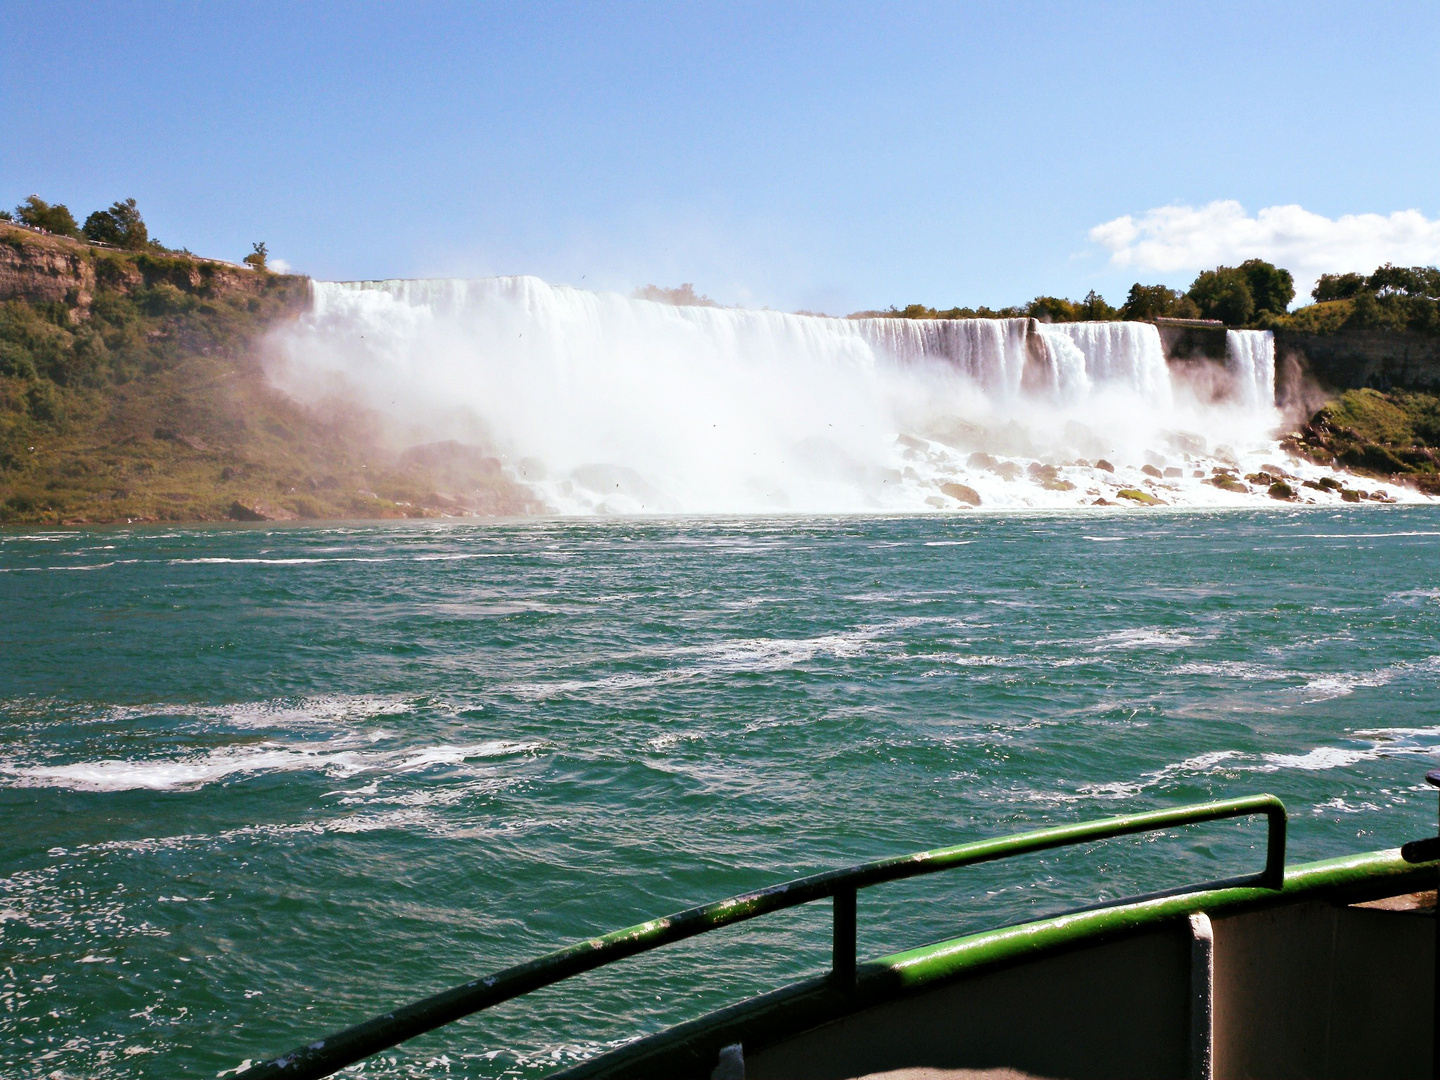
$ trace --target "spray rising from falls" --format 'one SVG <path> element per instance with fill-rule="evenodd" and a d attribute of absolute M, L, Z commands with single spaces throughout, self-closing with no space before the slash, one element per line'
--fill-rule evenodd
<path fill-rule="evenodd" d="M 282 335 L 274 377 L 285 390 L 310 401 L 345 394 L 385 415 L 404 440 L 485 442 L 548 505 L 562 512 L 830 512 L 953 509 L 966 503 L 1002 506 L 1077 505 L 1156 481 L 1143 467 L 1163 475 L 1163 502 L 1206 501 L 1226 494 L 1188 481 L 1216 460 L 1274 456 L 1273 347 L 1266 332 L 1238 336 L 1230 364 L 1231 400 L 1215 403 L 1170 372 L 1155 326 L 1139 323 L 1040 324 L 1028 319 L 966 320 L 843 319 L 707 307 L 680 307 L 515 278 L 315 284 L 313 311 Z M 1118 471 L 1096 467 L 1103 457 Z"/>

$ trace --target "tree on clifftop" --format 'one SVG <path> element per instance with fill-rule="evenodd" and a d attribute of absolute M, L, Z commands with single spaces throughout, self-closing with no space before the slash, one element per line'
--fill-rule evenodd
<path fill-rule="evenodd" d="M 49 204 L 32 193 L 23 203 L 16 207 L 15 216 L 20 222 L 59 235 L 80 239 L 80 232 L 72 214 L 64 204 Z"/>
<path fill-rule="evenodd" d="M 1222 321 L 1228 326 L 1244 326 L 1255 312 L 1255 302 L 1246 272 L 1238 267 L 1222 267 L 1200 273 L 1191 286 L 1187 294 L 1199 309 L 1203 317 Z"/>
<path fill-rule="evenodd" d="M 1082 317 L 1079 313 L 1078 305 L 1067 299 L 1048 296 L 1040 296 L 1032 300 L 1026 307 L 1026 315 L 1042 322 L 1070 322 L 1077 321 Z"/>
<path fill-rule="evenodd" d="M 1082 321 L 1106 321 L 1113 320 L 1117 313 L 1099 294 L 1091 289 L 1077 307 L 1077 314 Z"/>
<path fill-rule="evenodd" d="M 1246 276 L 1256 312 L 1268 311 L 1278 315 L 1285 313 L 1295 294 L 1293 277 L 1289 271 L 1259 259 L 1248 259 L 1239 268 Z"/>
<path fill-rule="evenodd" d="M 84 236 L 90 240 L 132 250 L 141 249 L 150 245 L 148 230 L 137 208 L 135 198 L 129 198 L 123 201 L 117 201 L 107 210 L 95 211 L 87 217 L 84 226 Z"/>
<path fill-rule="evenodd" d="M 1354 272 L 1339 274 L 1322 274 L 1310 294 L 1315 301 L 1322 302 L 1353 298 L 1366 287 L 1366 279 L 1364 275 Z"/>
<path fill-rule="evenodd" d="M 244 257 L 243 262 L 259 272 L 267 269 L 268 250 L 264 241 L 252 244 L 252 253 Z"/>
<path fill-rule="evenodd" d="M 1166 318 L 1199 318 L 1200 312 L 1195 303 L 1183 293 L 1163 285 L 1144 286 L 1138 283 L 1133 284 L 1125 301 L 1120 310 L 1121 318 L 1132 321 L 1146 321 L 1161 317 Z"/>
<path fill-rule="evenodd" d="M 1399 295 L 1440 299 L 1440 271 L 1433 267 L 1398 267 L 1388 263 L 1377 269 L 1365 282 L 1366 287 L 1380 296 Z"/>

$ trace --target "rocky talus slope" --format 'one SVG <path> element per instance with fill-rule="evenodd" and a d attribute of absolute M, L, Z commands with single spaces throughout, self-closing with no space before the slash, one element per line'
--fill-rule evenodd
<path fill-rule="evenodd" d="M 1412 391 L 1393 391 L 1385 393 L 1370 387 L 1347 391 L 1323 407 L 1299 430 L 1286 437 L 1282 445 L 1291 452 L 1321 465 L 1331 465 L 1416 488 L 1430 495 L 1440 495 L 1440 396 Z"/>

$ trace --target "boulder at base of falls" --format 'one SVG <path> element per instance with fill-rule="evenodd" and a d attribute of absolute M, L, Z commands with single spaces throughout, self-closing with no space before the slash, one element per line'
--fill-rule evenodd
<path fill-rule="evenodd" d="M 940 485 L 940 489 L 942 493 L 963 503 L 973 506 L 979 506 L 981 502 L 981 497 L 974 489 L 962 484 L 951 482 L 947 482 Z"/>
<path fill-rule="evenodd" d="M 1110 473 L 1115 473 L 1115 466 L 1107 460 L 1102 458 L 1096 461 L 1095 468 Z"/>
<path fill-rule="evenodd" d="M 272 519 L 259 510 L 245 505 L 238 501 L 234 501 L 228 509 L 227 515 L 232 521 L 267 521 Z"/>
<path fill-rule="evenodd" d="M 998 463 L 997 459 L 987 453 L 981 452 L 975 452 L 970 454 L 967 460 L 967 466 L 970 468 L 981 468 L 994 469 Z"/>
<path fill-rule="evenodd" d="M 1274 499 L 1285 500 L 1293 500 L 1297 497 L 1294 489 L 1286 482 L 1277 480 L 1270 485 L 1268 489 L 1269 496 Z"/>
<path fill-rule="evenodd" d="M 1094 499 L 1091 505 L 1096 506 L 1109 506 L 1118 505 L 1102 497 Z"/>
<path fill-rule="evenodd" d="M 1117 493 L 1118 497 L 1146 505 L 1166 505 L 1163 501 L 1156 497 L 1138 489 L 1122 489 Z"/>
<path fill-rule="evenodd" d="M 226 515 L 230 520 L 241 521 L 291 521 L 300 520 L 303 515 L 283 506 L 256 501 L 248 505 L 237 500 L 232 503 Z"/>
<path fill-rule="evenodd" d="M 1065 491 L 1074 490 L 1076 485 L 1069 481 L 1061 479 L 1047 479 L 1040 482 L 1040 486 L 1045 490 L 1058 491 Z"/>
<path fill-rule="evenodd" d="M 1145 474 L 1155 478 L 1162 478 L 1164 474 L 1161 469 L 1148 463 L 1142 466 L 1141 471 Z"/>

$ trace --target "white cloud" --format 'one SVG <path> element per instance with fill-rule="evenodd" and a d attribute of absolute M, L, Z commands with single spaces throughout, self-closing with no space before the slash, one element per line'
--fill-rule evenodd
<path fill-rule="evenodd" d="M 1267 207 L 1251 217 L 1237 201 L 1225 200 L 1198 207 L 1168 206 L 1114 219 L 1090 229 L 1090 239 L 1111 251 L 1112 266 L 1169 275 L 1234 264 L 1252 257 L 1260 257 L 1292 271 L 1296 281 L 1297 302 L 1308 302 L 1310 290 L 1321 273 L 1357 271 L 1367 273 L 1388 261 L 1401 265 L 1433 265 L 1440 261 L 1440 220 L 1431 220 L 1415 209 L 1388 214 L 1359 214 L 1328 218 L 1294 205 Z"/>
<path fill-rule="evenodd" d="M 268 260 L 268 268 L 277 273 L 284 274 L 290 273 L 291 268 L 291 264 L 286 260 L 277 258 Z"/>

